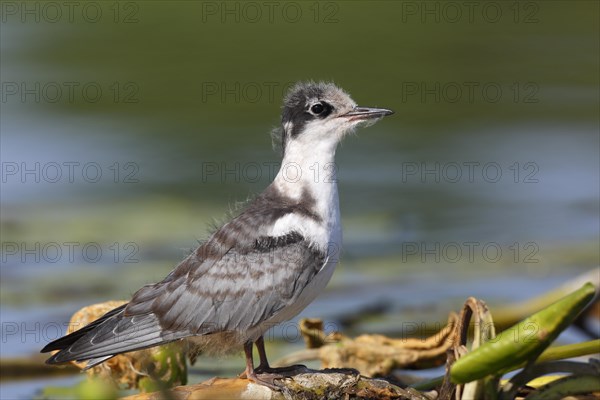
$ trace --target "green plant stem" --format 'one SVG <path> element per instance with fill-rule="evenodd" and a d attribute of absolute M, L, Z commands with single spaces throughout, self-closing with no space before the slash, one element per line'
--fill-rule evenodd
<path fill-rule="evenodd" d="M 559 360 L 587 355 L 596 354 L 600 352 L 600 339 L 561 346 L 557 346 L 549 348 L 542 353 L 537 360 L 536 363 Z M 410 386 L 418 390 L 429 390 L 434 388 L 442 383 L 444 377 L 440 376 L 418 382 Z M 511 369 L 511 371 L 522 367 L 526 364 L 522 364 Z"/>
<path fill-rule="evenodd" d="M 541 354 L 536 363 L 547 361 L 551 361 L 564 359 L 600 353 L 600 339 L 573 344 L 551 347 L 549 348 Z"/>

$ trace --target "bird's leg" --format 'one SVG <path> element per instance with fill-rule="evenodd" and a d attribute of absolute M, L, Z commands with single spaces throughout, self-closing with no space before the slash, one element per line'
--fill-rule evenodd
<path fill-rule="evenodd" d="M 253 356 L 252 349 L 253 343 L 249 341 L 244 344 L 244 349 L 246 360 L 246 368 L 244 373 L 239 378 L 245 378 L 251 381 L 260 385 L 266 386 L 274 390 L 282 390 L 279 386 L 275 385 L 274 380 L 283 378 L 283 376 L 274 374 L 256 374 L 253 363 Z M 261 362 L 263 357 L 261 356 Z M 264 353 L 264 346 L 263 351 Z"/>
<path fill-rule="evenodd" d="M 288 377 L 296 375 L 302 373 L 308 372 L 307 366 L 301 365 L 294 365 L 286 367 L 282 367 L 274 368 L 270 367 L 266 354 L 264 344 L 264 340 L 263 336 L 260 336 L 255 343 L 259 354 L 260 360 L 260 365 L 256 368 L 256 372 L 260 374 L 265 373 L 272 375 L 276 374 L 282 377 Z"/>
<path fill-rule="evenodd" d="M 238 376 L 242 379 L 248 379 L 249 376 L 254 373 L 253 359 L 252 348 L 252 342 L 249 342 L 244 344 L 244 350 L 246 361 L 246 366 L 245 371 L 241 374 Z"/>
<path fill-rule="evenodd" d="M 257 348 L 260 360 L 260 365 L 256 368 L 259 370 L 266 370 L 270 369 L 270 366 L 267 358 L 265 349 L 264 344 L 264 339 L 262 335 L 256 340 L 255 344 Z"/>

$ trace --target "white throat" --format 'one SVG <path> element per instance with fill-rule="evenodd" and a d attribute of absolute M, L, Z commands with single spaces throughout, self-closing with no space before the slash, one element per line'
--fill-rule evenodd
<path fill-rule="evenodd" d="M 305 140 L 300 136 L 287 144 L 281 167 L 273 183 L 282 194 L 295 200 L 300 200 L 307 193 L 315 200 L 313 212 L 322 220 L 318 222 L 301 216 L 291 216 L 285 217 L 275 225 L 275 233 L 283 234 L 290 230 L 298 230 L 316 247 L 325 250 L 332 245 L 341 246 L 341 230 L 339 204 L 337 186 L 337 167 L 335 163 L 335 155 L 338 139 L 332 135 L 330 140 L 320 141 L 316 143 Z"/>

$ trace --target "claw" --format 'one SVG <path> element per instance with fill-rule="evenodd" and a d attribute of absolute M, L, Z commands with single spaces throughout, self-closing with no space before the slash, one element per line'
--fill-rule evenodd
<path fill-rule="evenodd" d="M 281 391 L 282 388 L 275 383 L 275 380 L 284 378 L 286 377 L 278 374 L 273 374 L 263 373 L 259 374 L 253 373 L 249 373 L 251 374 L 247 374 L 247 379 L 257 384 L 265 386 L 277 391 Z"/>

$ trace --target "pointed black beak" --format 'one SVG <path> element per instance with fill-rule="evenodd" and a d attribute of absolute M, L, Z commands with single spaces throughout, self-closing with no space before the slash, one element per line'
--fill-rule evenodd
<path fill-rule="evenodd" d="M 359 107 L 358 106 L 349 112 L 340 116 L 347 118 L 351 120 L 365 120 L 372 119 L 381 118 L 385 116 L 392 115 L 394 112 L 388 109 L 377 108 Z"/>

